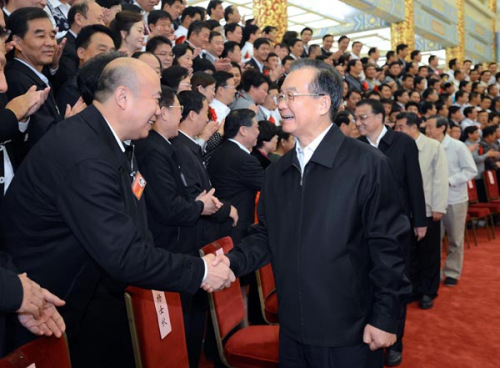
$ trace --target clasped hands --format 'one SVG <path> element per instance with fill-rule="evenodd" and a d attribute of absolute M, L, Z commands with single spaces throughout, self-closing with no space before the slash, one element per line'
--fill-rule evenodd
<path fill-rule="evenodd" d="M 207 269 L 207 276 L 201 286 L 205 291 L 210 293 L 215 291 L 219 291 L 230 286 L 236 279 L 234 274 L 229 267 L 230 265 L 230 260 L 224 255 L 220 255 L 208 254 L 202 258 L 206 261 Z"/>
<path fill-rule="evenodd" d="M 20 323 L 31 332 L 36 335 L 40 335 L 61 337 L 64 332 L 66 327 L 63 319 L 57 310 L 55 306 L 63 306 L 65 302 L 27 277 L 26 273 L 18 275 L 21 282 L 23 290 L 23 298 L 21 306 L 16 312 Z"/>

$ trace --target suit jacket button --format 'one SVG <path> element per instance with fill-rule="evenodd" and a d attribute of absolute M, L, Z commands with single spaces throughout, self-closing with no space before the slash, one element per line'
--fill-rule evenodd
<path fill-rule="evenodd" d="M 6 179 L 2 176 L 1 178 L 0 176 L 0 184 L 4 184 L 5 180 Z"/>

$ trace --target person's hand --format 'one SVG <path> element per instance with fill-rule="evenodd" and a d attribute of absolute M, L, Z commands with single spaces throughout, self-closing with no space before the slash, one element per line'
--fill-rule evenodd
<path fill-rule="evenodd" d="M 414 233 L 417 238 L 417 241 L 419 241 L 425 237 L 427 229 L 427 227 L 415 227 L 414 229 Z"/>
<path fill-rule="evenodd" d="M 206 124 L 203 130 L 199 136 L 199 138 L 203 139 L 206 143 L 213 135 L 218 129 L 219 127 L 217 122 L 215 121 L 208 121 L 210 122 Z"/>
<path fill-rule="evenodd" d="M 218 211 L 222 205 L 222 203 L 215 197 L 213 195 L 215 191 L 215 188 L 212 188 L 207 194 L 206 190 L 205 190 L 198 195 L 195 200 L 199 200 L 199 201 L 203 202 L 204 207 L 203 208 L 202 215 L 211 215 Z"/>
<path fill-rule="evenodd" d="M 236 279 L 233 272 L 229 268 L 226 261 L 220 260 L 216 260 L 216 256 L 212 254 L 208 254 L 202 258 L 206 261 L 207 269 L 207 276 L 205 280 L 201 286 L 205 291 L 210 292 L 221 290 L 230 286 L 232 282 Z"/>
<path fill-rule="evenodd" d="M 45 299 L 43 289 L 35 282 L 28 278 L 27 274 L 23 273 L 18 275 L 22 285 L 23 293 L 23 297 L 21 307 L 15 312 L 20 313 L 30 314 L 36 319 L 38 319 L 43 309 L 45 303 Z"/>
<path fill-rule="evenodd" d="M 370 350 L 373 351 L 380 349 L 378 348 L 388 347 L 394 344 L 397 339 L 396 334 L 389 333 L 379 329 L 369 324 L 365 326 L 363 337 L 363 342 L 369 345 Z"/>
<path fill-rule="evenodd" d="M 239 216 L 238 218 L 238 213 L 237 209 L 233 206 L 231 205 L 230 213 L 229 216 L 233 221 L 232 227 L 236 227 L 238 222 Z"/>
<path fill-rule="evenodd" d="M 66 44 L 67 40 L 66 38 L 62 38 L 64 39 L 58 44 L 56 46 L 55 52 L 53 57 L 52 62 L 50 66 L 51 69 L 57 69 L 59 66 L 60 59 L 62 55 L 64 48 Z M 58 30 L 58 28 L 56 28 L 56 33 Z"/>
<path fill-rule="evenodd" d="M 278 67 L 278 68 L 271 70 L 269 76 L 272 81 L 275 81 L 282 77 L 284 73 L 284 67 Z"/>
<path fill-rule="evenodd" d="M 72 107 L 68 104 L 66 107 L 65 116 L 64 114 L 65 119 L 69 118 L 77 114 L 86 108 L 87 106 L 84 101 L 82 97 L 80 97 L 77 101 Z"/>
<path fill-rule="evenodd" d="M 64 321 L 62 317 L 57 310 L 54 304 L 50 303 L 46 303 L 39 318 L 35 319 L 33 315 L 29 313 L 22 313 L 18 315 L 19 322 L 32 333 L 36 335 L 40 335 L 61 337 L 66 328 Z M 62 300 L 60 305 L 65 305 Z"/>
<path fill-rule="evenodd" d="M 192 58 L 193 60 L 200 55 L 200 54 L 202 50 L 200 47 L 195 47 L 193 53 Z"/>
<path fill-rule="evenodd" d="M 497 157 L 500 155 L 500 152 L 496 151 L 497 150 L 490 149 L 486 154 L 488 158 Z"/>
<path fill-rule="evenodd" d="M 479 148 L 479 144 L 477 143 L 475 144 L 473 144 L 469 146 L 468 147 L 471 153 L 472 152 L 473 152 Z"/>
<path fill-rule="evenodd" d="M 220 58 L 222 59 L 217 59 L 214 63 L 214 64 L 216 71 L 223 71 L 230 72 L 232 68 L 231 61 L 229 58 Z"/>
<path fill-rule="evenodd" d="M 37 91 L 37 87 L 34 85 L 32 85 L 25 94 L 16 97 L 8 102 L 5 108 L 11 110 L 15 114 L 18 121 L 24 121 L 30 116 L 37 111 L 46 100 L 48 96 L 50 91 L 50 87 Z"/>
<path fill-rule="evenodd" d="M 224 131 L 225 117 L 220 123 L 217 131 L 221 136 L 224 136 Z"/>
<path fill-rule="evenodd" d="M 10 51 L 14 49 L 15 45 L 15 41 L 13 39 L 12 41 L 5 43 L 5 54 L 9 53 Z"/>
<path fill-rule="evenodd" d="M 439 221 L 443 218 L 444 214 L 439 212 L 432 212 L 432 215 L 433 221 Z"/>

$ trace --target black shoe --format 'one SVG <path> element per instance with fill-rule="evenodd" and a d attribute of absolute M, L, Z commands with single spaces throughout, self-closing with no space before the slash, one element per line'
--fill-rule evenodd
<path fill-rule="evenodd" d="M 419 307 L 422 309 L 429 309 L 433 307 L 433 298 L 429 296 L 425 295 L 423 295 L 419 302 Z"/>
<path fill-rule="evenodd" d="M 458 280 L 450 277 L 446 277 L 444 281 L 445 286 L 453 287 L 457 285 Z"/>
<path fill-rule="evenodd" d="M 387 349 L 386 352 L 385 356 L 384 363 L 386 366 L 398 366 L 401 364 L 402 360 L 402 353 L 397 351 Z"/>

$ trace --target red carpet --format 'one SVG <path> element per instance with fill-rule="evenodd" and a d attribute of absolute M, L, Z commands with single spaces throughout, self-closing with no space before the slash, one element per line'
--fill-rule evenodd
<path fill-rule="evenodd" d="M 484 229 L 479 230 L 477 248 L 474 244 L 471 231 L 471 249 L 465 249 L 464 266 L 462 276 L 457 286 L 453 288 L 441 286 L 433 308 L 429 310 L 421 310 L 415 302 L 409 308 L 404 343 L 403 368 L 500 368 L 500 228 L 496 226 L 497 238 L 488 242 Z"/>
<path fill-rule="evenodd" d="M 483 228 L 478 231 L 478 248 L 474 244 L 471 231 L 471 249 L 465 249 L 464 270 L 458 285 L 452 288 L 441 285 L 433 308 L 429 310 L 421 310 L 415 302 L 409 306 L 406 327 L 402 368 L 500 368 L 500 227 L 496 227 L 497 238 L 488 242 Z M 214 367 L 210 363 L 203 359 L 199 367 Z"/>

